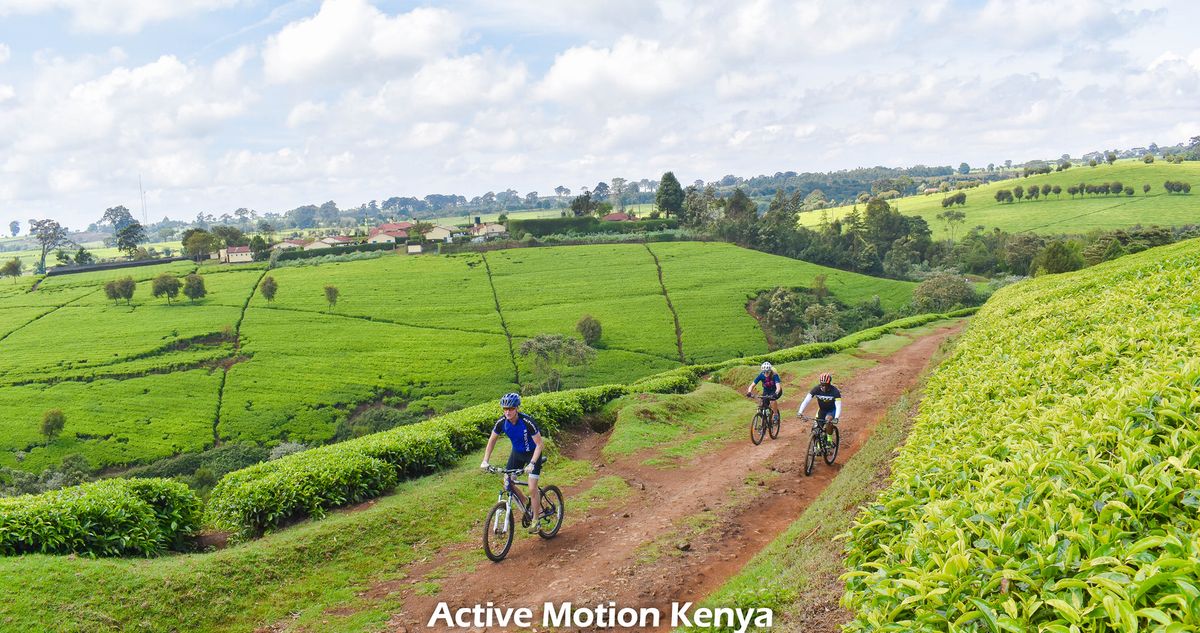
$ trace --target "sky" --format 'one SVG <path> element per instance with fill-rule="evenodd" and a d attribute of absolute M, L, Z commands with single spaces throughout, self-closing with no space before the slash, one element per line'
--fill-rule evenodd
<path fill-rule="evenodd" d="M 575 193 L 602 180 L 654 178 L 671 169 L 682 181 L 872 166 L 999 164 L 1103 149 L 1176 144 L 1200 133 L 1200 3 L 1189 0 L 947 0 L 895 1 L 463 0 L 435 3 L 357 0 L 152 0 L 0 0 L 0 223 L 50 217 L 78 230 L 99 219 L 105 208 L 122 204 L 141 217 L 140 178 L 150 221 L 251 208 L 263 214 L 334 199 L 342 208 L 394 196 L 454 193 L 469 197 L 507 189 L 549 195 L 560 184 Z"/>

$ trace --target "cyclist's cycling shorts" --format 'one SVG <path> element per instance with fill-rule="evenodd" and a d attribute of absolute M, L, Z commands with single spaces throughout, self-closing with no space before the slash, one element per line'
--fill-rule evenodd
<path fill-rule="evenodd" d="M 512 470 L 523 468 L 532 460 L 533 452 L 512 452 L 507 463 L 506 469 Z M 547 460 L 546 456 L 542 455 L 534 466 L 531 476 L 536 477 L 540 475 L 542 466 Z"/>
<path fill-rule="evenodd" d="M 832 421 L 834 418 L 835 410 L 832 409 L 828 411 L 818 411 L 816 418 L 823 421 Z"/>
<path fill-rule="evenodd" d="M 773 401 L 781 398 L 783 394 L 783 390 L 781 388 L 777 394 L 761 396 Z"/>

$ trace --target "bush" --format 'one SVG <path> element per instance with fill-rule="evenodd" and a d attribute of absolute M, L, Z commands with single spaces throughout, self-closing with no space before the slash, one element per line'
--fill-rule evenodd
<path fill-rule="evenodd" d="M 919 312 L 939 312 L 971 305 L 975 300 L 975 292 L 971 285 L 963 276 L 942 273 L 933 275 L 918 285 L 914 290 L 912 296 L 912 304 L 914 309 Z"/>
<path fill-rule="evenodd" d="M 201 503 L 185 484 L 164 480 L 129 480 L 113 479 L 85 484 L 39 495 L 0 499 L 0 554 L 9 555 L 28 553 L 73 553 L 93 556 L 154 555 L 169 547 L 179 547 L 198 529 Z"/>
<path fill-rule="evenodd" d="M 296 442 L 284 442 L 272 448 L 267 458 L 270 461 L 276 460 L 292 454 L 299 453 L 308 450 L 308 446 L 302 443 Z"/>
<path fill-rule="evenodd" d="M 590 315 L 584 315 L 578 322 L 576 326 L 577 331 L 587 346 L 595 347 L 600 340 L 602 335 L 602 328 L 599 320 Z"/>

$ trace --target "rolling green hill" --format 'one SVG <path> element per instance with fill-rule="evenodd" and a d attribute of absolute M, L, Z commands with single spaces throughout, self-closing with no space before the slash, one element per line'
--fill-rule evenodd
<path fill-rule="evenodd" d="M 1079 233 L 1094 229 L 1118 229 L 1138 224 L 1171 226 L 1200 223 L 1200 197 L 1195 193 L 1187 195 L 1169 194 L 1163 188 L 1164 181 L 1173 180 L 1200 185 L 1200 162 L 1186 162 L 1176 165 L 1160 161 L 1147 165 L 1139 160 L 1127 160 L 1095 167 L 1079 166 L 1060 172 L 1001 181 L 966 190 L 967 204 L 953 207 L 966 213 L 965 223 L 957 231 L 959 235 L 969 228 L 980 225 L 988 229 L 996 227 L 1009 232 L 1032 231 L 1045 234 Z M 904 214 L 921 216 L 927 220 L 936 238 L 948 237 L 946 226 L 935 217 L 944 210 L 940 202 L 945 194 L 908 196 L 888 201 Z M 1059 185 L 1064 189 L 1062 195 L 1010 203 L 998 203 L 994 197 L 996 191 L 1020 185 L 1026 189 L 1044 184 Z M 1068 186 L 1080 184 L 1096 184 L 1115 181 L 1134 188 L 1134 195 L 1069 196 L 1066 191 Z M 851 207 L 840 207 L 824 211 L 805 212 L 801 217 L 801 224 L 810 227 L 820 225 L 823 216 L 833 219 L 843 217 Z M 1149 194 L 1142 193 L 1143 184 L 1152 185 Z"/>
<path fill-rule="evenodd" d="M 534 382 L 532 362 L 514 353 L 527 338 L 544 333 L 571 334 L 583 314 L 596 316 L 605 330 L 595 359 L 584 370 L 572 369 L 564 377 L 565 387 L 627 381 L 678 366 L 681 359 L 707 361 L 767 351 L 758 323 L 746 311 L 746 300 L 759 290 L 780 286 L 807 286 L 821 273 L 834 296 L 850 304 L 878 295 L 886 308 L 901 307 L 915 284 L 866 277 L 717 243 L 660 243 L 537 248 L 443 257 L 387 256 L 371 260 L 282 268 L 202 266 L 209 295 L 194 304 L 181 297 L 173 306 L 151 296 L 149 280 L 163 271 L 182 276 L 196 267 L 185 263 L 47 278 L 31 293 L 26 282 L 0 287 L 0 377 L 0 465 L 38 472 L 73 453 L 83 454 L 96 469 L 136 464 L 236 441 L 321 443 L 335 437 L 341 424 L 363 406 L 384 402 L 419 416 L 490 400 L 498 393 Z M 127 274 L 140 281 L 131 305 L 115 305 L 104 297 L 102 283 Z M 67 429 L 51 442 L 40 435 L 39 424 L 46 409 L 63 409 Z M 271 303 L 255 290 L 268 273 L 279 285 Z M 323 297 L 326 284 L 339 287 L 340 297 L 332 309 Z"/>

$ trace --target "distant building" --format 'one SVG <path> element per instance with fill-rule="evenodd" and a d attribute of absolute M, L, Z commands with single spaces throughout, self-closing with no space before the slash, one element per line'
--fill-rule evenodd
<path fill-rule="evenodd" d="M 420 254 L 424 251 L 421 244 L 408 244 L 406 248 L 407 254 Z"/>
<path fill-rule="evenodd" d="M 318 240 L 307 244 L 303 247 L 303 250 L 308 251 L 324 249 L 332 248 L 332 245 L 323 241 Z"/>
<path fill-rule="evenodd" d="M 472 226 L 469 231 L 473 237 L 482 237 L 486 238 L 501 235 L 507 232 L 505 225 L 493 223 L 480 223 Z"/>
<path fill-rule="evenodd" d="M 369 232 L 369 237 L 372 237 L 379 233 L 385 233 L 397 231 L 407 232 L 415 224 L 411 222 L 403 221 L 402 222 L 392 223 L 385 223 L 372 228 Z"/>
<path fill-rule="evenodd" d="M 344 236 L 327 236 L 329 237 L 320 238 L 318 241 L 322 242 L 332 247 L 349 246 L 355 244 L 356 239 Z"/>
<path fill-rule="evenodd" d="M 602 221 L 612 222 L 635 221 L 638 219 L 634 215 L 622 212 L 617 212 L 606 215 L 601 218 Z"/>
<path fill-rule="evenodd" d="M 287 250 L 297 250 L 304 249 L 308 243 L 306 240 L 296 239 L 288 239 L 273 245 L 271 249 L 280 251 Z"/>
<path fill-rule="evenodd" d="M 424 239 L 430 241 L 441 241 L 450 242 L 457 231 L 453 228 L 441 225 L 436 225 L 423 235 Z"/>
<path fill-rule="evenodd" d="M 253 262 L 253 254 L 248 246 L 233 246 L 224 249 L 220 249 L 219 254 L 219 260 L 224 263 L 249 263 Z"/>
<path fill-rule="evenodd" d="M 375 232 L 368 238 L 367 243 L 372 244 L 388 243 L 393 244 L 407 240 L 408 235 L 406 231 L 402 230 L 388 230 L 384 231 Z"/>

